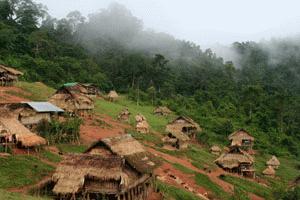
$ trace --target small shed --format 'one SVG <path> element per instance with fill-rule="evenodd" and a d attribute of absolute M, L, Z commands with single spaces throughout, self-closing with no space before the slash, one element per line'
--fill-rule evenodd
<path fill-rule="evenodd" d="M 18 118 L 23 125 L 28 126 L 32 126 L 37 125 L 40 121 L 45 120 L 50 122 L 53 116 L 57 115 L 64 112 L 62 109 L 54 105 L 49 102 L 23 102 L 25 103 L 21 103 L 21 107 L 19 110 Z"/>
<path fill-rule="evenodd" d="M 124 110 L 120 112 L 118 116 L 118 120 L 128 122 L 130 118 L 131 113 L 129 112 L 128 108 L 125 108 Z"/>
<path fill-rule="evenodd" d="M 244 129 L 239 129 L 228 136 L 228 138 L 230 141 L 231 142 L 231 146 L 240 146 L 242 149 L 247 151 L 252 150 L 253 145 L 254 141 L 254 137 L 251 136 L 249 132 L 248 132 Z"/>
<path fill-rule="evenodd" d="M 23 73 L 13 68 L 4 66 L 5 65 L 0 65 L 0 86 L 11 86 L 16 82 L 17 82 L 19 77 L 23 75 Z"/>
<path fill-rule="evenodd" d="M 276 156 L 273 155 L 271 159 L 266 162 L 267 166 L 269 166 L 276 170 L 277 169 L 278 169 L 280 165 L 280 161 L 278 160 Z"/>
<path fill-rule="evenodd" d="M 146 118 L 141 114 L 138 114 L 138 116 L 137 114 L 135 118 L 136 122 L 136 131 L 140 133 L 149 133 L 150 131 L 150 127 L 148 123 Z"/>
<path fill-rule="evenodd" d="M 220 155 L 222 151 L 222 150 L 219 146 L 215 145 L 214 145 L 210 148 L 210 152 L 215 155 Z"/>
<path fill-rule="evenodd" d="M 215 163 L 226 171 L 233 173 L 237 173 L 244 176 L 249 177 L 255 177 L 255 171 L 253 167 L 254 163 L 254 158 L 249 154 L 238 147 L 234 147 L 233 149 L 232 147 L 228 153 L 223 153 L 219 158 L 215 160 Z"/>
<path fill-rule="evenodd" d="M 275 177 L 276 172 L 275 171 L 273 168 L 274 167 L 269 166 L 264 170 L 263 170 L 262 174 L 269 177 Z"/>
<path fill-rule="evenodd" d="M 167 116 L 171 114 L 173 112 L 171 110 L 164 106 L 160 106 L 160 107 L 155 108 L 154 113 L 156 115 Z"/>
<path fill-rule="evenodd" d="M 109 155 L 103 156 L 88 154 L 72 154 L 65 157 L 63 161 L 58 166 L 52 178 L 54 185 L 53 192 L 57 195 L 57 199 L 69 200 L 70 199 L 98 199 L 131 200 L 133 199 L 146 200 L 152 185 L 152 177 L 148 174 L 141 173 L 134 168 L 131 167 L 121 156 L 115 155 Z"/>
<path fill-rule="evenodd" d="M 107 96 L 108 100 L 112 102 L 116 101 L 119 97 L 119 96 L 115 90 L 112 90 L 112 92 L 111 90 Z"/>
<path fill-rule="evenodd" d="M 195 122 L 190 118 L 181 116 L 179 117 L 178 117 L 167 125 L 166 128 L 166 132 L 169 133 L 175 133 L 173 132 L 181 133 L 185 134 L 191 138 L 195 138 L 197 133 L 201 131 L 202 131 L 201 127 Z"/>
<path fill-rule="evenodd" d="M 161 140 L 165 143 L 163 144 L 170 145 L 178 149 L 186 149 L 188 147 L 188 143 L 190 140 L 190 138 L 186 135 L 180 132 L 171 132 L 173 133 L 169 133 Z"/>

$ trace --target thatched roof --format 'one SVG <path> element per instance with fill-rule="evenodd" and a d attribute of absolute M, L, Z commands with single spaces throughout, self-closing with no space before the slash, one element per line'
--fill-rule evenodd
<path fill-rule="evenodd" d="M 254 137 L 251 136 L 250 133 L 243 129 L 240 129 L 232 133 L 228 136 L 228 139 L 232 141 L 233 143 L 237 145 L 241 143 L 242 140 L 247 140 L 254 141 Z"/>
<path fill-rule="evenodd" d="M 112 90 L 112 92 L 111 90 L 107 96 L 109 97 L 107 98 L 110 98 L 115 99 L 119 97 L 119 96 L 116 91 Z"/>
<path fill-rule="evenodd" d="M 106 144 L 110 149 L 115 154 L 123 156 L 130 155 L 138 153 L 145 152 L 145 150 L 143 146 L 135 139 L 130 135 L 128 134 L 123 135 L 109 138 L 106 138 L 102 139 L 102 142 Z"/>
<path fill-rule="evenodd" d="M 86 153 L 99 146 L 103 146 L 103 145 L 107 148 L 114 154 L 124 157 L 129 164 L 134 168 L 140 172 L 143 173 L 147 173 L 152 172 L 153 169 L 157 167 L 158 163 L 154 156 L 146 151 L 144 147 L 135 139 L 130 135 L 126 134 L 124 135 L 108 138 L 103 139 L 95 143 L 90 147 L 86 150 Z"/>
<path fill-rule="evenodd" d="M 276 173 L 274 169 L 272 168 L 274 167 L 268 166 L 265 170 L 264 169 L 262 173 L 265 175 L 270 176 L 274 176 Z"/>
<path fill-rule="evenodd" d="M 63 161 L 59 164 L 52 178 L 55 183 L 56 183 L 53 192 L 57 194 L 71 194 L 79 192 L 83 187 L 86 181 L 86 179 L 90 178 L 94 180 L 105 181 L 115 181 L 126 188 L 129 184 L 135 181 L 135 177 L 131 177 L 131 174 L 126 173 L 125 169 L 124 161 L 121 157 L 112 155 L 109 157 L 102 157 L 98 155 L 82 154 L 74 154 L 72 155 L 67 155 Z"/>
<path fill-rule="evenodd" d="M 142 122 L 147 120 L 146 117 L 145 117 L 141 114 L 139 114 L 135 116 L 136 123 L 137 122 Z"/>
<path fill-rule="evenodd" d="M 165 106 L 161 106 L 156 108 L 155 107 L 154 113 L 156 114 L 167 115 L 172 113 L 172 111 L 166 107 Z"/>
<path fill-rule="evenodd" d="M 196 132 L 198 132 L 202 131 L 201 127 L 195 122 L 190 118 L 181 116 L 179 117 L 178 117 L 167 125 L 165 131 L 168 133 L 173 133 L 177 132 L 177 133 L 181 132 L 182 134 L 182 130 L 184 127 L 189 128 L 194 128 Z"/>
<path fill-rule="evenodd" d="M 78 93 L 74 93 L 67 90 L 63 90 L 66 92 L 62 93 L 62 91 L 57 91 L 51 98 L 50 96 L 49 102 L 61 108 L 66 111 L 71 112 L 73 112 L 77 110 L 90 110 L 94 108 L 94 103 L 92 99 L 85 95 Z"/>
<path fill-rule="evenodd" d="M 279 166 L 280 165 L 280 161 L 278 160 L 276 156 L 273 155 L 271 159 L 265 163 L 268 165 L 273 166 Z"/>
<path fill-rule="evenodd" d="M 241 165 L 239 164 L 245 163 L 251 165 L 252 165 L 254 161 L 253 157 L 251 156 L 246 152 L 240 149 L 236 149 L 232 150 L 227 153 L 223 153 L 219 158 L 215 160 L 215 163 L 222 167 L 222 168 L 226 168 L 230 169 L 239 167 Z"/>
<path fill-rule="evenodd" d="M 222 150 L 219 146 L 215 145 L 213 145 L 210 149 L 211 151 L 216 152 L 221 152 Z"/>
<path fill-rule="evenodd" d="M 6 131 L 8 135 L 16 135 L 16 138 L 18 142 L 20 142 L 23 147 L 32 147 L 46 144 L 46 140 L 43 138 L 33 133 L 19 122 L 18 120 L 12 117 L 0 117 L 0 124 L 2 128 Z"/>
<path fill-rule="evenodd" d="M 4 66 L 5 65 L 0 65 L 0 72 L 7 72 L 13 75 L 18 76 L 23 75 L 23 73 L 13 68 Z"/>

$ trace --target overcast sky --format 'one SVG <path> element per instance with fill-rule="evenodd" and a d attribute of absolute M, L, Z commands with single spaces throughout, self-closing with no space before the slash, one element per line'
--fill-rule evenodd
<path fill-rule="evenodd" d="M 203 46 L 209 46 L 216 43 L 223 44 L 228 44 L 237 41 L 269 39 L 273 37 L 282 37 L 300 34 L 300 0 L 113 0 L 34 0 L 38 2 L 45 4 L 48 8 L 51 15 L 57 18 L 65 17 L 70 11 L 77 10 L 84 15 L 98 11 L 102 8 L 106 8 L 111 2 L 117 2 L 126 6 L 134 15 L 143 20 L 145 28 L 150 28 L 160 32 L 164 32 L 169 33 L 180 39 L 191 40 Z"/>

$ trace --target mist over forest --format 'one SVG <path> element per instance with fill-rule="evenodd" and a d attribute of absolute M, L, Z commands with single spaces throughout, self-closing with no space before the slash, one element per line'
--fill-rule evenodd
<path fill-rule="evenodd" d="M 179 114 L 191 116 L 202 125 L 206 133 L 199 138 L 203 143 L 209 144 L 213 141 L 225 142 L 224 138 L 235 129 L 243 127 L 253 133 L 259 139 L 256 143 L 256 148 L 262 149 L 266 152 L 278 155 L 291 155 L 295 157 L 300 157 L 300 43 L 299 37 L 291 38 L 272 39 L 258 43 L 250 41 L 237 41 L 229 47 L 223 47 L 223 52 L 219 49 L 201 49 L 201 46 L 190 41 L 178 40 L 171 35 L 144 28 L 142 20 L 134 16 L 125 6 L 114 3 L 107 8 L 83 17 L 78 11 L 71 12 L 62 19 L 56 19 L 50 16 L 44 6 L 37 4 L 30 0 L 17 0 L 0 1 L 0 63 L 15 67 L 25 72 L 24 81 L 40 81 L 56 88 L 66 82 L 79 82 L 96 84 L 104 92 L 114 89 L 122 93 L 128 94 L 129 98 L 142 104 L 166 105 Z"/>

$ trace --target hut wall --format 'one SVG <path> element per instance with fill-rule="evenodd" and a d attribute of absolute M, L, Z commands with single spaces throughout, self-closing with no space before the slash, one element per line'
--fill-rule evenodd
<path fill-rule="evenodd" d="M 24 116 L 20 118 L 21 123 L 24 125 L 28 125 L 37 124 L 42 120 L 46 120 L 50 122 L 51 120 L 51 118 L 50 113 L 37 113 L 34 115 L 26 117 Z"/>

